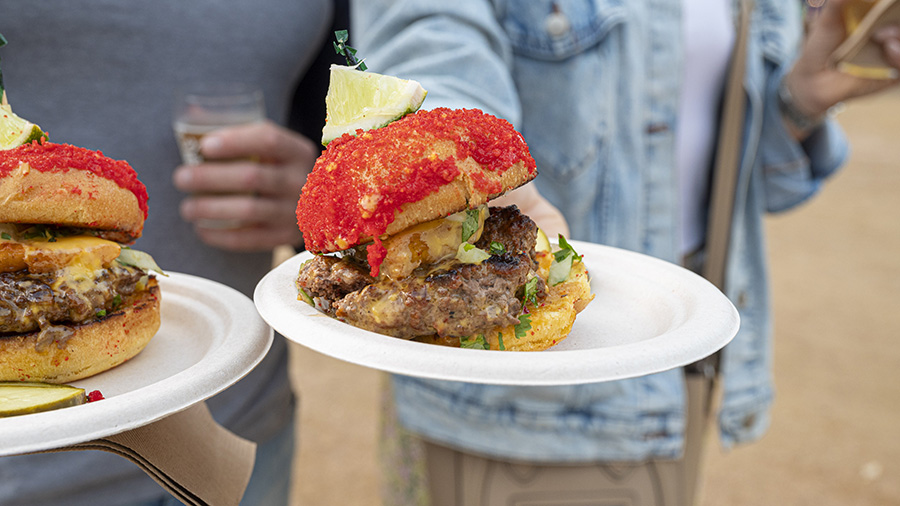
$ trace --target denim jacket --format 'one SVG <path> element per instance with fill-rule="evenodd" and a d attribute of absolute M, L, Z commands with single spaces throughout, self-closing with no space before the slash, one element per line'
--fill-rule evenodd
<path fill-rule="evenodd" d="M 681 0 L 455 0 L 451 2 L 366 0 L 354 4 L 352 41 L 373 71 L 419 80 L 429 93 L 424 106 L 477 107 L 512 121 L 523 134 L 538 165 L 538 190 L 565 214 L 574 238 L 642 252 L 674 262 L 678 260 L 678 196 L 674 166 L 675 130 L 681 67 Z M 772 397 L 772 334 L 762 214 L 785 210 L 809 198 L 847 157 L 846 140 L 833 122 L 824 122 L 803 144 L 794 141 L 784 127 L 776 100 L 777 86 L 795 58 L 802 36 L 801 1 L 757 0 L 752 19 L 745 80 L 747 110 L 730 251 L 726 269 L 726 294 L 739 310 L 742 328 L 723 353 L 724 394 L 718 421 L 723 445 L 755 440 L 766 430 Z M 678 457 L 683 445 L 685 392 L 681 368 L 634 379 L 586 385 L 555 387 L 514 387 L 435 381 L 396 376 L 393 383 L 399 419 L 406 428 L 429 439 L 490 456 L 545 462 L 573 462 Z"/>

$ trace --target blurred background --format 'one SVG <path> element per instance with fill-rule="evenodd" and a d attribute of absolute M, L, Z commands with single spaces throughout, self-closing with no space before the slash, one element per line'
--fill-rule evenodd
<path fill-rule="evenodd" d="M 900 260 L 900 90 L 849 103 L 837 116 L 850 138 L 852 151 L 849 163 L 809 205 L 768 219 L 776 334 L 776 398 L 771 429 L 760 442 L 725 452 L 716 444 L 710 445 L 703 506 L 809 505 L 814 506 L 888 506 L 900 503 Z M 379 476 L 376 453 L 383 374 L 332 359 L 294 345 L 292 374 L 300 399 L 300 431 L 293 496 L 294 505 L 379 505 Z"/>

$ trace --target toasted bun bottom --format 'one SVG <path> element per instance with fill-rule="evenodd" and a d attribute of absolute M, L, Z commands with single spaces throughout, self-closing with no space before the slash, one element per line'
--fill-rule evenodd
<path fill-rule="evenodd" d="M 554 346 L 566 338 L 571 331 L 577 314 L 595 297 L 590 292 L 589 276 L 583 262 L 575 262 L 572 268 L 572 272 L 568 280 L 555 286 L 549 287 L 548 295 L 541 304 L 530 312 L 531 329 L 521 337 L 516 338 L 514 325 L 486 332 L 484 337 L 491 350 L 500 350 L 501 339 L 506 351 L 542 351 Z M 459 337 L 445 337 L 431 336 L 415 340 L 426 343 L 460 347 Z M 540 260 L 544 263 L 547 255 Z"/>
<path fill-rule="evenodd" d="M 0 338 L 0 381 L 34 381 L 54 383 L 67 383 L 100 373 L 116 366 L 137 355 L 157 332 L 160 325 L 160 297 L 158 285 L 155 279 L 151 279 L 147 290 L 131 302 L 129 306 L 98 321 L 71 327 L 74 332 L 61 349 L 53 344 L 40 351 L 36 348 L 37 332 Z"/>
<path fill-rule="evenodd" d="M 140 236 L 144 225 L 144 217 L 134 194 L 130 191 L 120 187 L 114 182 L 87 171 L 73 169 L 59 172 L 43 172 L 31 169 L 27 163 L 23 163 L 0 181 L 0 223 L 55 224 L 65 226 L 123 232 L 130 240 Z"/>

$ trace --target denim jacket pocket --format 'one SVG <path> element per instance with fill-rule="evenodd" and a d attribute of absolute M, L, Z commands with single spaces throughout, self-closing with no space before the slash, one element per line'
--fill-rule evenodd
<path fill-rule="evenodd" d="M 624 0 L 572 0 L 540 1 L 510 0 L 504 3 L 500 19 L 516 57 L 512 69 L 522 108 L 521 130 L 538 165 L 539 172 L 554 179 L 576 178 L 602 166 L 608 150 L 608 127 L 616 98 L 617 68 L 622 57 L 617 28 L 626 20 Z"/>
<path fill-rule="evenodd" d="M 502 18 L 502 25 L 508 36 L 516 53 L 525 57 L 553 61 L 569 58 L 600 42 L 612 28 L 623 20 L 625 16 L 624 0 L 507 0 Z"/>

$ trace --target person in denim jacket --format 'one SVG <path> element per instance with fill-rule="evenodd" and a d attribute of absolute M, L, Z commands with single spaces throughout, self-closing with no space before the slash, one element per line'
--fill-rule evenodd
<path fill-rule="evenodd" d="M 708 185 L 692 192 L 695 203 L 683 199 L 676 168 L 685 148 L 678 136 L 687 128 L 700 143 L 701 180 L 708 180 L 719 104 L 739 0 L 455 0 L 451 2 L 404 0 L 365 0 L 353 4 L 351 41 L 372 71 L 418 80 L 429 91 L 425 107 L 476 107 L 510 120 L 525 136 L 540 173 L 535 182 L 541 193 L 566 216 L 573 238 L 642 252 L 676 263 L 695 248 L 702 250 L 703 236 L 685 239 L 680 209 L 693 207 L 693 221 L 705 222 Z M 425 440 L 433 504 L 496 504 L 513 496 L 535 500 L 620 497 L 629 504 L 692 504 L 694 476 L 684 471 L 668 471 L 664 464 L 684 460 L 686 421 L 685 370 L 677 369 L 629 380 L 563 387 L 491 386 L 394 376 L 391 381 L 399 426 Z M 839 0 L 808 16 L 809 32 L 805 36 L 803 7 L 800 1 L 756 0 L 751 19 L 744 83 L 747 104 L 725 290 L 740 312 L 741 330 L 721 355 L 722 401 L 716 416 L 721 443 L 727 447 L 756 440 L 767 430 L 772 399 L 772 331 L 763 228 L 763 213 L 785 211 L 809 199 L 847 158 L 848 146 L 841 132 L 825 112 L 840 101 L 889 86 L 893 81 L 868 81 L 837 72 L 827 58 L 845 36 Z M 696 85 L 712 89 L 705 111 L 714 112 L 705 129 L 685 126 L 680 102 Z M 892 66 L 900 64 L 898 32 L 894 26 L 875 36 Z M 690 50 L 711 51 L 711 62 L 687 62 Z M 703 43 L 703 31 L 723 27 L 724 33 L 716 43 Z M 639 473 L 622 462 L 645 466 Z M 564 478 L 581 474 L 574 484 Z M 551 474 L 561 464 L 564 474 Z"/>

